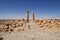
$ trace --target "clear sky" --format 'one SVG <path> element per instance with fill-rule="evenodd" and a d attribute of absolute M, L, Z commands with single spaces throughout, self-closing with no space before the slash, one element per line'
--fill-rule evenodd
<path fill-rule="evenodd" d="M 58 0 L 0 0 L 0 19 L 8 19 L 6 18 L 10 19 L 15 18 L 13 19 L 18 18 L 25 18 L 27 8 L 30 12 L 30 18 L 31 18 L 33 11 L 34 13 L 36 18 L 41 19 L 39 18 L 44 18 L 42 19 L 47 18 L 59 18 L 60 20 L 60 1 Z"/>

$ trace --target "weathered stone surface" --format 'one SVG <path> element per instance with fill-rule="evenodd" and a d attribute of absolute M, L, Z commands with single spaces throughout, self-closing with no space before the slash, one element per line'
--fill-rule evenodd
<path fill-rule="evenodd" d="M 23 26 L 23 23 L 20 23 L 20 26 Z"/>
<path fill-rule="evenodd" d="M 20 25 L 17 23 L 16 26 L 17 27 Z"/>
<path fill-rule="evenodd" d="M 10 25 L 14 28 L 17 26 L 14 24 Z"/>
<path fill-rule="evenodd" d="M 35 17 L 33 12 L 32 17 L 32 21 L 35 21 Z"/>
<path fill-rule="evenodd" d="M 3 29 L 4 25 L 0 25 L 0 29 Z"/>
<path fill-rule="evenodd" d="M 26 14 L 26 22 L 29 22 L 29 11 L 27 9 Z"/>
<path fill-rule="evenodd" d="M 41 22 L 37 22 L 38 25 L 41 25 Z"/>
<path fill-rule="evenodd" d="M 9 26 L 5 26 L 2 28 L 7 29 L 9 28 Z"/>
<path fill-rule="evenodd" d="M 27 24 L 26 27 L 30 27 L 31 26 Z"/>
<path fill-rule="evenodd" d="M 8 24 L 2 24 L 4 25 L 0 24 L 0 31 L 5 32 L 10 31 L 12 29 L 13 30 L 18 27 L 26 29 L 31 29 L 30 25 L 28 24 L 30 23 L 25 23 L 25 22 L 21 20 L 19 21 L 15 20 L 17 21 L 12 22 L 14 23 L 9 24 L 9 22 L 5 22 Z M 36 24 L 41 28 L 45 26 L 51 29 L 54 29 L 54 31 L 56 27 L 59 28 L 60 26 L 60 21 L 52 20 L 54 21 L 50 20 L 36 20 Z M 33 18 L 33 20 L 34 20 L 34 19 Z M 55 26 L 55 27 L 54 28 L 54 26 Z"/>

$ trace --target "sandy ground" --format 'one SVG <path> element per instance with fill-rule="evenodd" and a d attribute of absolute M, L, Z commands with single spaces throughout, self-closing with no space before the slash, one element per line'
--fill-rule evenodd
<path fill-rule="evenodd" d="M 43 27 L 41 28 L 35 23 L 30 22 L 29 25 L 30 25 L 30 29 L 27 28 L 23 31 L 14 31 L 10 33 L 6 32 L 8 33 L 4 32 L 0 32 L 0 39 L 2 36 L 3 40 L 60 40 L 60 32 L 53 32 L 55 31 L 47 27 Z M 19 29 L 21 27 L 17 27 L 15 30 Z"/>

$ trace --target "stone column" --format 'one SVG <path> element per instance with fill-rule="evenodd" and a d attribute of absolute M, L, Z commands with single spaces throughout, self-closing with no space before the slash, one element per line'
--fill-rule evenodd
<path fill-rule="evenodd" d="M 32 21 L 35 21 L 35 17 L 33 12 L 32 17 Z"/>
<path fill-rule="evenodd" d="M 26 22 L 29 22 L 29 11 L 27 9 L 26 14 Z"/>

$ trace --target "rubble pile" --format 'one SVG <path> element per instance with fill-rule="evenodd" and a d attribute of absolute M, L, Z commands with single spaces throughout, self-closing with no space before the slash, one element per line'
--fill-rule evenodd
<path fill-rule="evenodd" d="M 36 23 L 38 25 L 41 27 L 44 27 L 45 26 L 52 29 L 56 31 L 58 28 L 59 30 L 60 24 L 60 20 L 37 20 Z"/>
<path fill-rule="evenodd" d="M 7 22 L 3 24 L 0 24 L 0 31 L 3 32 L 10 32 L 15 31 L 15 29 L 19 27 L 20 28 L 16 30 L 19 31 L 24 31 L 25 29 L 30 29 L 30 24 L 29 26 L 27 22 L 24 21 L 26 20 L 15 20 L 17 21 L 13 21 L 12 23 Z M 28 28 L 26 28 L 26 27 L 27 27 Z"/>
<path fill-rule="evenodd" d="M 7 22 L 8 23 L 2 24 L 0 24 L 0 31 L 3 32 L 14 31 L 15 28 L 18 27 L 23 26 L 23 22 L 19 21 L 21 22 L 18 21 L 16 21 L 12 23 L 11 24 Z"/>

